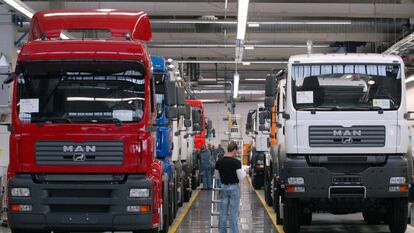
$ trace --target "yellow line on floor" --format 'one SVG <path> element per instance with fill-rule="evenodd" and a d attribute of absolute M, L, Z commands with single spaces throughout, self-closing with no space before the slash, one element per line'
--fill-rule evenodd
<path fill-rule="evenodd" d="M 194 203 L 200 192 L 200 189 L 197 189 L 194 195 L 193 194 L 190 200 L 183 210 L 182 212 L 173 223 L 170 227 L 168 231 L 168 233 L 175 233 L 189 211 Z"/>
<path fill-rule="evenodd" d="M 268 215 L 277 231 L 277 232 L 281 233 L 285 233 L 283 229 L 280 225 L 277 225 L 276 220 L 276 213 L 269 207 L 264 199 L 257 190 L 256 190 L 252 188 L 255 192 L 260 201 L 264 207 Z M 252 185 L 250 176 L 248 178 L 250 185 Z"/>

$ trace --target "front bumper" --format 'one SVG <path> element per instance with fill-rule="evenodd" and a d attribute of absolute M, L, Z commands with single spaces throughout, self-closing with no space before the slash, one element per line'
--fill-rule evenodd
<path fill-rule="evenodd" d="M 359 199 L 379 199 L 408 197 L 410 192 L 400 192 L 390 191 L 390 187 L 395 185 L 390 185 L 390 177 L 406 177 L 407 181 L 412 177 L 408 175 L 408 161 L 402 156 L 389 156 L 385 164 L 368 166 L 364 169 L 357 169 L 358 164 L 350 165 L 337 165 L 340 169 L 333 169 L 328 165 L 310 166 L 304 156 L 293 156 L 286 158 L 282 172 L 282 186 L 285 190 L 285 196 L 289 198 L 310 199 L 336 199 L 345 198 L 350 199 L 354 198 Z M 304 177 L 304 185 L 289 185 L 292 187 L 303 187 L 304 189 L 297 189 L 301 191 L 288 192 L 288 177 Z"/>
<path fill-rule="evenodd" d="M 93 231 L 132 231 L 153 228 L 152 191 L 152 182 L 146 177 L 142 175 L 131 175 L 121 182 L 84 182 L 80 181 L 66 182 L 36 182 L 31 174 L 18 174 L 10 180 L 8 185 L 9 207 L 13 204 L 28 205 L 32 205 L 32 211 L 28 212 L 15 212 L 9 211 L 8 216 L 9 224 L 12 229 L 49 230 Z M 149 198 L 129 198 L 129 192 L 130 188 L 150 188 L 150 194 Z M 11 197 L 10 190 L 15 187 L 22 187 L 29 188 L 31 193 L 31 197 Z M 131 213 L 126 211 L 126 206 L 136 206 L 138 205 L 151 205 L 151 211 L 144 213 Z"/>

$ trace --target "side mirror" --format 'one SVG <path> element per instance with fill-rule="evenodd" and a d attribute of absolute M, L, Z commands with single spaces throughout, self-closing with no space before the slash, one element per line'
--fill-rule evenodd
<path fill-rule="evenodd" d="M 191 107 L 189 105 L 185 105 L 185 113 L 184 118 L 188 120 L 192 119 L 191 118 Z"/>
<path fill-rule="evenodd" d="M 260 125 L 264 125 L 266 122 L 267 117 L 268 119 L 268 113 L 267 111 L 263 111 L 259 113 L 259 123 Z"/>
<path fill-rule="evenodd" d="M 193 117 L 193 121 L 194 125 L 201 125 L 201 112 L 199 110 L 193 109 L 192 113 Z"/>
<path fill-rule="evenodd" d="M 209 132 L 212 128 L 212 120 L 209 119 L 207 123 L 207 130 L 209 130 Z"/>
<path fill-rule="evenodd" d="M 275 78 L 271 75 L 267 75 L 266 79 L 265 88 L 265 96 L 268 97 L 268 96 L 270 97 L 275 95 L 277 88 L 277 82 Z"/>
<path fill-rule="evenodd" d="M 15 74 L 16 73 L 10 73 L 6 74 L 9 76 L 3 81 L 3 84 L 11 84 L 9 83 L 13 82 Z"/>
<path fill-rule="evenodd" d="M 270 110 L 271 109 L 273 108 L 275 100 L 274 102 L 274 96 L 266 96 L 264 102 L 265 107 Z"/>
<path fill-rule="evenodd" d="M 188 128 L 189 127 L 191 127 L 192 123 L 190 119 L 185 119 L 184 122 L 184 126 Z"/>
<path fill-rule="evenodd" d="M 185 104 L 185 91 L 183 87 L 178 87 L 177 90 L 177 105 L 184 106 Z"/>
<path fill-rule="evenodd" d="M 177 118 L 179 114 L 178 113 L 178 109 L 176 107 L 170 106 L 167 109 L 167 118 L 172 119 L 173 119 Z"/>
<path fill-rule="evenodd" d="M 212 134 L 214 139 L 216 136 L 216 134 L 215 129 L 212 129 Z"/>
<path fill-rule="evenodd" d="M 172 106 L 177 105 L 177 91 L 175 82 L 173 82 L 168 80 L 164 82 L 165 92 L 165 101 L 167 105 L 168 106 Z"/>

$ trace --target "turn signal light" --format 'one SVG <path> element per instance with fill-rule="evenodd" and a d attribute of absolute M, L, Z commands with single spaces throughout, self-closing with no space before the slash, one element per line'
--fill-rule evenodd
<path fill-rule="evenodd" d="M 305 192 L 305 187 L 301 186 L 297 186 L 287 185 L 285 189 L 286 192 L 288 193 L 301 192 Z"/>
<path fill-rule="evenodd" d="M 10 207 L 11 212 L 28 212 L 32 211 L 32 205 L 25 205 L 11 204 Z"/>
<path fill-rule="evenodd" d="M 139 212 L 141 213 L 150 212 L 151 208 L 150 205 L 140 205 L 136 206 L 127 206 L 127 212 Z"/>
<path fill-rule="evenodd" d="M 409 186 L 407 185 L 402 185 L 398 186 L 390 186 L 389 189 L 390 192 L 408 192 L 409 190 Z"/>

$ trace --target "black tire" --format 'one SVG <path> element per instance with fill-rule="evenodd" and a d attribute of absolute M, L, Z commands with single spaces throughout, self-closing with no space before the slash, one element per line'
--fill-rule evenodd
<path fill-rule="evenodd" d="M 286 233 L 296 233 L 300 232 L 301 214 L 301 207 L 297 199 L 294 199 L 288 198 L 285 200 L 284 211 L 283 228 L 285 232 Z"/>
<path fill-rule="evenodd" d="M 162 233 L 167 233 L 169 228 L 170 223 L 169 206 L 168 200 L 169 192 L 169 187 L 168 178 L 167 178 L 164 184 L 163 189 L 163 206 L 162 212 L 163 216 L 161 216 L 163 219 Z"/>
<path fill-rule="evenodd" d="M 256 188 L 256 190 L 261 188 L 260 181 L 260 179 L 258 175 L 253 175 L 252 180 L 252 185 L 255 190 Z"/>
<path fill-rule="evenodd" d="M 408 199 L 406 198 L 399 198 L 392 200 L 390 203 L 389 228 L 391 233 L 403 233 L 406 231 L 408 220 Z"/>
<path fill-rule="evenodd" d="M 184 187 L 185 191 L 184 189 L 184 202 L 188 202 L 190 199 L 192 194 L 192 190 L 190 186 L 190 178 L 187 177 L 187 181 L 185 186 Z"/>
<path fill-rule="evenodd" d="M 364 221 L 369 225 L 376 225 L 380 223 L 382 219 L 381 220 L 381 216 L 378 212 L 371 210 L 367 211 L 365 211 L 362 213 Z"/>
<path fill-rule="evenodd" d="M 273 205 L 272 188 L 271 181 L 272 183 L 272 173 L 270 169 L 270 167 L 266 166 L 264 168 L 263 181 L 264 179 L 264 192 L 265 200 L 268 206 L 272 206 Z"/>
<path fill-rule="evenodd" d="M 312 224 L 312 212 L 308 212 L 310 213 L 302 213 L 302 217 L 301 220 L 302 218 L 301 224 L 305 226 L 308 226 Z"/>
<path fill-rule="evenodd" d="M 169 219 L 169 224 L 170 226 L 173 222 L 175 218 L 174 207 L 173 199 L 174 201 L 173 192 L 173 187 L 170 183 L 169 185 L 168 196 L 168 203 Z"/>
<path fill-rule="evenodd" d="M 273 198 L 272 196 L 273 202 L 273 208 L 276 214 L 276 223 L 277 225 L 281 225 L 283 224 L 283 220 L 280 218 L 279 203 L 279 194 L 280 196 L 278 189 L 276 188 L 273 192 Z"/>
<path fill-rule="evenodd" d="M 195 171 L 192 175 L 191 180 L 192 178 L 191 186 L 192 190 L 196 190 L 197 188 L 197 180 Z"/>

